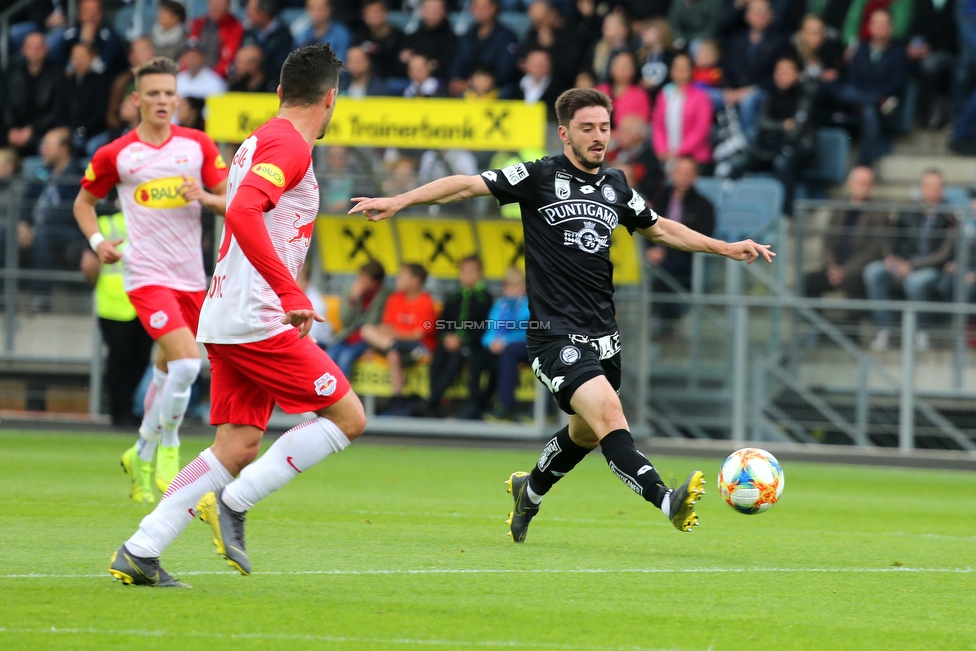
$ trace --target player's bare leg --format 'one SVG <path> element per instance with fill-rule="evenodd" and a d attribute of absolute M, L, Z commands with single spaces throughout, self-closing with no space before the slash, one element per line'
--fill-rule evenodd
<path fill-rule="evenodd" d="M 158 427 L 160 442 L 155 469 L 155 483 L 160 492 L 165 492 L 180 469 L 179 454 L 179 428 L 184 418 L 192 387 L 199 374 L 202 362 L 194 335 L 188 327 L 181 327 L 166 333 L 157 340 L 166 369 L 166 379 L 159 396 Z"/>
<path fill-rule="evenodd" d="M 245 514 L 259 501 L 282 487 L 299 474 L 333 454 L 345 449 L 366 427 L 365 413 L 358 397 L 350 390 L 334 404 L 316 412 L 316 417 L 286 432 L 252 465 L 263 432 L 254 426 L 219 425 L 214 452 L 229 470 L 239 470 L 240 476 L 223 489 L 204 495 L 198 505 L 201 518 L 212 527 L 218 552 L 240 573 L 247 575 L 252 571 L 244 540 Z"/>

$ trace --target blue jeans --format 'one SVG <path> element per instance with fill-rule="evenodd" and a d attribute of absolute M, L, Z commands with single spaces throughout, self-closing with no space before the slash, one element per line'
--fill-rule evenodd
<path fill-rule="evenodd" d="M 901 282 L 906 298 L 911 301 L 927 301 L 935 298 L 935 291 L 941 275 L 938 269 L 929 267 L 910 272 Z M 885 267 L 885 260 L 876 260 L 865 267 L 863 274 L 864 281 L 868 298 L 872 300 L 890 300 L 892 296 L 892 291 L 898 282 Z M 892 311 L 884 310 L 876 310 L 871 314 L 877 326 L 884 328 L 890 328 L 895 325 L 895 315 Z M 929 318 L 927 314 L 919 313 L 919 325 L 928 325 Z"/>
<path fill-rule="evenodd" d="M 878 105 L 881 99 L 876 93 L 868 92 L 852 85 L 842 85 L 833 89 L 834 97 L 843 102 L 859 107 L 861 111 L 860 149 L 859 164 L 870 166 L 880 154 L 882 143 L 881 117 Z"/>
<path fill-rule="evenodd" d="M 754 134 L 765 95 L 762 90 L 757 89 L 743 98 L 738 105 L 738 110 L 741 127 L 747 138 L 751 138 Z"/>
<path fill-rule="evenodd" d="M 368 350 L 369 346 L 364 340 L 353 344 L 348 344 L 344 342 L 338 342 L 328 347 L 327 353 L 340 369 L 347 379 L 351 378 L 352 365 Z"/>
<path fill-rule="evenodd" d="M 518 364 L 528 362 L 527 346 L 525 341 L 509 343 L 497 356 L 497 393 L 499 402 L 504 410 L 509 411 L 515 409 L 515 393 L 519 380 Z"/>

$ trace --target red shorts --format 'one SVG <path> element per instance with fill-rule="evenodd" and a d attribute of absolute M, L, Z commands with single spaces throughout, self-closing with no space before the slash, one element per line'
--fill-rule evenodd
<path fill-rule="evenodd" d="M 143 286 L 127 293 L 146 332 L 155 340 L 179 327 L 188 327 L 195 337 L 197 332 L 200 312 L 207 291 L 192 292 L 176 290 L 160 286 Z"/>
<path fill-rule="evenodd" d="M 292 329 L 277 336 L 257 342 L 241 344 L 206 344 L 211 368 L 211 424 L 251 425 L 265 430 L 275 402 L 287 413 L 294 414 L 318 411 L 335 403 L 350 390 L 349 382 L 330 357 L 308 337 L 299 339 L 297 329 Z"/>

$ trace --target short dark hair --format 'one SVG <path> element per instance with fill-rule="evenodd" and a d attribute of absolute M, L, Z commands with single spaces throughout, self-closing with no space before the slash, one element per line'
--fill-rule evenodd
<path fill-rule="evenodd" d="M 359 272 L 363 273 L 373 280 L 381 283 L 385 277 L 385 270 L 382 265 L 382 264 L 375 260 L 371 259 L 360 267 Z"/>
<path fill-rule="evenodd" d="M 186 19 L 186 10 L 182 3 L 173 0 L 160 0 L 159 5 L 159 9 L 164 9 L 178 18 L 180 23 L 184 23 Z"/>
<path fill-rule="evenodd" d="M 136 67 L 132 71 L 137 84 L 142 77 L 155 74 L 164 74 L 176 77 L 179 71 L 178 65 L 173 60 L 166 57 L 159 56 L 152 59 L 147 62 Z"/>
<path fill-rule="evenodd" d="M 294 50 L 289 54 L 281 68 L 279 81 L 281 88 L 281 105 L 300 106 L 311 106 L 319 102 L 329 91 L 338 87 L 339 77 L 342 67 L 342 63 L 328 43 L 318 43 L 305 46 Z"/>
<path fill-rule="evenodd" d="M 467 263 L 474 263 L 478 265 L 479 270 L 483 270 L 483 263 L 479 255 L 475 254 L 470 254 L 459 260 L 458 265 L 459 267 Z"/>
<path fill-rule="evenodd" d="M 428 273 L 425 267 L 419 263 L 412 262 L 410 263 L 405 263 L 401 266 L 409 273 L 420 281 L 421 286 L 425 285 L 428 275 Z"/>
<path fill-rule="evenodd" d="M 276 17 L 279 12 L 279 6 L 277 0 L 257 0 L 256 7 L 257 11 L 268 16 Z"/>
<path fill-rule="evenodd" d="M 555 106 L 558 122 L 561 126 L 568 126 L 578 110 L 589 107 L 604 107 L 608 112 L 612 112 L 612 101 L 605 93 L 594 89 L 570 89 L 563 92 L 556 100 Z"/>

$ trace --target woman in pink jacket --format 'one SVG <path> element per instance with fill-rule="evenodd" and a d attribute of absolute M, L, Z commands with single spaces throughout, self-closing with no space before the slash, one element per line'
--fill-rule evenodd
<path fill-rule="evenodd" d="M 657 96 L 652 118 L 653 132 L 652 136 L 654 149 L 661 161 L 667 163 L 676 157 L 689 156 L 700 164 L 711 162 L 712 155 L 709 137 L 713 113 L 710 99 L 705 92 L 691 85 L 693 68 L 691 60 L 687 54 L 682 53 L 675 56 L 670 69 L 671 80 Z"/>
<path fill-rule="evenodd" d="M 649 96 L 646 90 L 638 84 L 638 68 L 635 55 L 628 51 L 621 51 L 613 56 L 610 66 L 610 83 L 601 84 L 596 88 L 611 97 L 613 110 L 611 119 L 614 126 L 627 115 L 636 115 L 646 122 L 650 122 L 651 114 L 651 104 Z"/>

